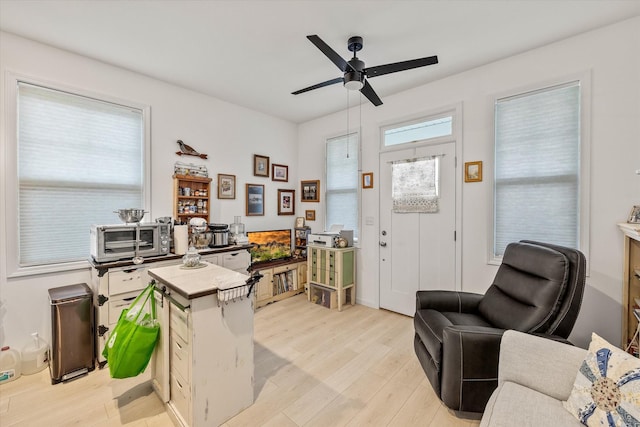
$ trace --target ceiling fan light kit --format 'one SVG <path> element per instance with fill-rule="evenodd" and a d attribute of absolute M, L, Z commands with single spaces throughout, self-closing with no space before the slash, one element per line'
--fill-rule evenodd
<path fill-rule="evenodd" d="M 344 87 L 348 90 L 358 90 L 372 103 L 376 106 L 382 105 L 382 101 L 375 92 L 367 80 L 378 76 L 420 67 L 437 64 L 438 60 L 437 56 L 434 56 L 365 68 L 365 63 L 356 57 L 356 53 L 363 48 L 363 38 L 359 36 L 349 37 L 347 45 L 349 51 L 353 52 L 353 57 L 348 61 L 345 60 L 316 35 L 310 35 L 306 37 L 343 72 L 343 78 L 336 78 L 301 89 L 292 93 L 294 96 L 312 90 L 342 82 Z"/>
<path fill-rule="evenodd" d="M 363 88 L 364 84 L 363 74 L 355 71 L 351 71 L 346 73 L 343 78 L 344 82 L 343 84 L 346 89 L 351 90 L 359 90 Z"/>

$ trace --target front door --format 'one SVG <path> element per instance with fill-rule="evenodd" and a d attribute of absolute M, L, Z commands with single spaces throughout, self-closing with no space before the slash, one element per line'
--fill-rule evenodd
<path fill-rule="evenodd" d="M 455 203 L 456 179 L 455 142 L 383 153 L 380 156 L 380 228 L 379 233 L 380 307 L 411 316 L 415 313 L 415 296 L 417 290 L 455 290 L 456 257 L 455 226 Z M 436 213 L 397 213 L 393 211 L 392 188 L 392 163 L 407 160 L 427 158 L 435 156 L 439 159 L 439 207 Z"/>

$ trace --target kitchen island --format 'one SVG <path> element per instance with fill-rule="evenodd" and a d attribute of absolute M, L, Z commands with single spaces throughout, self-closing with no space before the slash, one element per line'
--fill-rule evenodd
<path fill-rule="evenodd" d="M 161 336 L 152 361 L 152 383 L 156 392 L 166 405 L 168 412 L 176 425 L 185 426 L 218 426 L 253 403 L 253 378 L 254 372 L 253 349 L 253 300 L 246 282 L 250 276 L 205 262 L 196 268 L 186 268 L 181 265 L 175 265 L 148 269 L 149 276 L 156 280 L 156 297 L 157 313 L 161 326 Z"/>
<path fill-rule="evenodd" d="M 100 263 L 90 258 L 91 267 L 91 286 L 94 293 L 94 303 L 96 307 L 96 350 L 98 365 L 101 369 L 105 366 L 107 362 L 102 353 L 111 331 L 115 326 L 123 309 L 127 308 L 139 293 L 147 286 L 151 279 L 148 274 L 148 269 L 182 264 L 182 255 L 172 254 L 145 258 L 143 264 L 137 265 L 130 259 L 126 259 Z M 204 261 L 246 274 L 251 264 L 251 259 L 249 251 L 252 245 L 231 245 L 226 247 L 212 248 L 198 251 Z"/>

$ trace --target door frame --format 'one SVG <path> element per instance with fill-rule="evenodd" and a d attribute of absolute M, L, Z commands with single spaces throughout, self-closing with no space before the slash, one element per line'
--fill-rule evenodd
<path fill-rule="evenodd" d="M 463 148 L 462 123 L 463 115 L 462 102 L 453 105 L 419 113 L 411 116 L 379 124 L 379 138 L 380 138 L 377 169 L 380 177 L 380 166 L 381 156 L 386 153 L 414 148 L 439 145 L 444 143 L 453 142 L 455 153 L 454 169 L 455 183 L 455 200 L 454 204 L 455 216 L 455 267 L 454 271 L 455 279 L 454 290 L 462 291 L 462 200 L 463 164 L 462 160 Z M 436 116 L 445 113 L 449 113 L 453 115 L 452 132 L 451 136 L 436 138 L 429 141 L 404 144 L 384 149 L 383 144 L 384 133 L 382 129 L 391 125 L 425 117 Z M 378 202 L 378 219 L 376 250 L 377 259 L 380 259 L 380 250 L 379 241 L 382 224 L 380 223 L 381 213 L 380 208 L 383 195 L 379 193 Z M 378 279 L 377 306 L 379 310 L 381 298 L 380 294 L 381 286 L 380 281 L 381 275 L 378 267 L 377 275 Z"/>

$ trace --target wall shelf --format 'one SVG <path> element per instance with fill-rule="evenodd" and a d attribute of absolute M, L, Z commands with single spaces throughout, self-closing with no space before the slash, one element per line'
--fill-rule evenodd
<path fill-rule="evenodd" d="M 180 222 L 188 224 L 191 218 L 204 218 L 208 224 L 210 221 L 211 201 L 211 190 L 210 185 L 212 178 L 173 174 L 174 188 L 174 196 L 173 200 L 174 206 L 173 212 L 174 218 Z"/>

